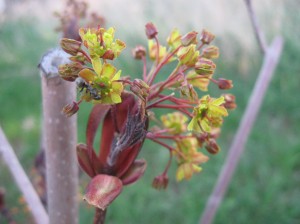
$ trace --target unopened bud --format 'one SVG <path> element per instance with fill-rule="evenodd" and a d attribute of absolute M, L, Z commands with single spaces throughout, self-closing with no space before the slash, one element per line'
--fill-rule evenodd
<path fill-rule="evenodd" d="M 115 57 L 114 52 L 110 49 L 106 51 L 106 52 L 100 57 L 104 59 L 113 60 Z"/>
<path fill-rule="evenodd" d="M 165 189 L 167 188 L 168 184 L 168 176 L 164 174 L 160 175 L 154 178 L 154 179 L 152 183 L 152 187 L 158 190 Z"/>
<path fill-rule="evenodd" d="M 82 42 L 78 41 L 72 39 L 64 38 L 62 40 L 61 38 L 60 44 L 61 48 L 67 53 L 71 55 L 76 56 L 79 51 L 81 48 L 81 43 Z"/>
<path fill-rule="evenodd" d="M 237 106 L 235 102 L 235 96 L 231 94 L 223 94 L 222 96 L 224 97 L 225 101 L 226 102 L 222 105 L 227 109 L 235 109 Z"/>
<path fill-rule="evenodd" d="M 214 40 L 215 36 L 215 35 L 208 31 L 209 30 L 204 29 L 201 34 L 200 38 L 200 42 L 201 40 L 203 44 L 209 44 Z"/>
<path fill-rule="evenodd" d="M 153 23 L 149 22 L 151 23 L 147 23 L 145 26 L 145 28 L 146 34 L 148 39 L 152 39 L 155 38 L 158 33 L 158 32 L 156 28 Z"/>
<path fill-rule="evenodd" d="M 201 58 L 200 60 L 196 62 L 195 66 L 195 70 L 197 74 L 202 75 L 211 75 L 213 74 L 215 69 L 216 69 L 216 65 L 210 60 L 205 58 Z"/>
<path fill-rule="evenodd" d="M 198 33 L 194 31 L 192 31 L 188 33 L 181 37 L 181 41 L 183 46 L 187 46 L 191 44 L 197 44 L 197 35 Z"/>
<path fill-rule="evenodd" d="M 132 50 L 132 54 L 135 59 L 139 60 L 143 58 L 146 54 L 146 49 L 142 46 L 137 46 Z"/>
<path fill-rule="evenodd" d="M 213 154 L 217 154 L 220 150 L 220 148 L 217 143 L 214 139 L 209 139 L 209 141 L 207 142 L 205 147 L 209 153 Z"/>
<path fill-rule="evenodd" d="M 78 52 L 75 56 L 71 56 L 69 59 L 74 62 L 77 62 L 83 64 L 87 61 L 86 57 L 80 52 Z"/>
<path fill-rule="evenodd" d="M 78 63 L 79 62 L 75 62 L 73 63 L 60 65 L 58 69 L 59 73 L 61 77 L 62 78 L 67 81 L 71 81 L 72 82 L 76 80 L 77 77 L 78 79 L 78 74 L 83 68 L 82 64 Z"/>
<path fill-rule="evenodd" d="M 178 52 L 177 55 L 180 62 L 182 64 L 186 65 L 190 67 L 194 66 L 197 60 L 199 55 L 199 51 L 196 50 L 196 45 L 193 44 L 186 47 L 182 47 Z"/>
<path fill-rule="evenodd" d="M 187 98 L 192 101 L 196 101 L 198 99 L 198 95 L 197 93 L 191 84 L 187 84 L 187 85 L 181 87 L 180 92 L 182 96 Z"/>
<path fill-rule="evenodd" d="M 150 87 L 142 80 L 140 79 L 135 79 L 132 84 L 130 88 L 130 90 L 134 93 L 140 98 L 143 100 L 147 99 L 145 98 L 149 95 L 149 91 Z"/>
<path fill-rule="evenodd" d="M 233 87 L 232 80 L 228 80 L 221 78 L 220 77 L 217 81 L 217 82 L 219 89 L 225 90 L 227 89 L 231 89 Z"/>
<path fill-rule="evenodd" d="M 204 49 L 203 50 L 202 55 L 204 58 L 211 59 L 215 59 L 219 57 L 219 51 L 218 47 L 214 46 L 209 46 Z"/>
<path fill-rule="evenodd" d="M 78 109 L 79 111 L 79 107 L 78 103 L 73 101 L 72 103 L 68 104 L 62 109 L 62 113 L 68 117 L 70 117 L 76 113 L 77 113 Z"/>

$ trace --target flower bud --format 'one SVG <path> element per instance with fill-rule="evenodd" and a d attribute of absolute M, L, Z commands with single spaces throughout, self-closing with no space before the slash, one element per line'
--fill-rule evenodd
<path fill-rule="evenodd" d="M 132 84 L 130 88 L 130 90 L 134 93 L 141 99 L 145 101 L 145 100 L 149 94 L 149 87 L 144 81 L 139 79 L 135 79 Z"/>
<path fill-rule="evenodd" d="M 195 70 L 197 74 L 202 75 L 211 75 L 213 74 L 216 67 L 216 65 L 210 60 L 205 58 L 201 58 L 200 60 L 196 62 L 195 66 Z"/>
<path fill-rule="evenodd" d="M 78 74 L 83 68 L 83 67 L 80 63 L 76 62 L 73 63 L 60 65 L 58 69 L 59 73 L 61 77 L 62 78 L 67 81 L 71 81 L 71 82 L 75 81 L 78 76 Z"/>
<path fill-rule="evenodd" d="M 178 52 L 177 54 L 179 62 L 182 64 L 186 65 L 190 67 L 194 66 L 197 60 L 199 55 L 199 51 L 196 50 L 196 45 L 193 44 L 186 47 L 182 47 Z"/>
<path fill-rule="evenodd" d="M 158 33 L 158 32 L 156 28 L 153 23 L 150 22 L 145 25 L 146 30 L 145 28 L 146 34 L 148 39 L 152 39 L 155 38 Z"/>
<path fill-rule="evenodd" d="M 209 44 L 214 40 L 215 36 L 215 35 L 208 31 L 209 30 L 204 29 L 203 30 L 200 37 L 200 42 L 201 40 L 203 44 Z"/>
<path fill-rule="evenodd" d="M 132 54 L 135 59 L 139 60 L 143 58 L 146 54 L 146 49 L 142 46 L 137 46 L 132 50 Z"/>
<path fill-rule="evenodd" d="M 113 60 L 115 57 L 113 50 L 110 49 L 106 51 L 106 52 L 100 57 L 104 59 Z"/>
<path fill-rule="evenodd" d="M 74 40 L 73 39 L 63 38 L 62 40 L 61 38 L 60 44 L 61 48 L 67 53 L 74 56 L 77 55 L 77 54 L 81 48 L 81 42 Z"/>
<path fill-rule="evenodd" d="M 214 139 L 209 139 L 209 141 L 207 142 L 205 147 L 208 152 L 212 154 L 217 154 L 220 150 L 220 148 L 217 143 Z"/>
<path fill-rule="evenodd" d="M 154 178 L 153 182 L 152 183 L 152 187 L 158 190 L 165 189 L 167 188 L 168 184 L 168 176 L 165 174 L 161 174 L 163 175 L 160 175 Z"/>
<path fill-rule="evenodd" d="M 189 46 L 191 44 L 197 44 L 197 35 L 198 33 L 194 31 L 192 31 L 188 33 L 181 37 L 181 41 L 183 46 Z"/>
<path fill-rule="evenodd" d="M 203 49 L 202 55 L 204 58 L 211 59 L 215 59 L 219 57 L 219 51 L 218 47 L 214 46 L 208 46 L 207 48 Z"/>
<path fill-rule="evenodd" d="M 70 117 L 76 113 L 77 113 L 78 109 L 79 111 L 79 107 L 78 103 L 73 101 L 72 103 L 68 104 L 62 109 L 62 113 L 68 117 Z"/>
<path fill-rule="evenodd" d="M 222 105 L 227 109 L 235 109 L 237 106 L 235 102 L 235 96 L 231 94 L 223 94 L 222 96 L 224 97 L 225 101 L 226 102 Z"/>
<path fill-rule="evenodd" d="M 228 80 L 221 78 L 220 77 L 217 81 L 217 82 L 219 89 L 225 90 L 227 89 L 231 89 L 233 87 L 232 80 Z"/>
<path fill-rule="evenodd" d="M 80 52 L 78 52 L 75 56 L 71 56 L 69 59 L 74 62 L 82 63 L 83 64 L 87 61 L 85 56 Z"/>
<path fill-rule="evenodd" d="M 187 84 L 187 85 L 181 87 L 180 92 L 182 96 L 187 98 L 188 99 L 192 101 L 197 101 L 198 97 L 198 94 L 197 93 L 191 84 Z"/>

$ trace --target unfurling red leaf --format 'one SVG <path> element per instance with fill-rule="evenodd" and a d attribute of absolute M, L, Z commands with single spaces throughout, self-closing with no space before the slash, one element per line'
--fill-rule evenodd
<path fill-rule="evenodd" d="M 140 178 L 142 177 L 146 169 L 147 164 L 145 160 L 143 159 L 139 160 L 136 160 L 131 166 L 127 172 L 123 175 L 121 179 L 122 179 L 123 185 L 127 185 L 135 182 Z"/>
<path fill-rule="evenodd" d="M 103 210 L 105 210 L 112 201 L 121 193 L 123 185 L 121 180 L 118 178 L 114 176 L 113 176 L 101 174 L 95 176 L 87 186 L 85 194 L 83 198 L 87 203 Z"/>

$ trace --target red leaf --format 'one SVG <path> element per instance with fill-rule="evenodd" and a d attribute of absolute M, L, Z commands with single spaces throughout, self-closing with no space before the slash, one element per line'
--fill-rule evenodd
<path fill-rule="evenodd" d="M 112 176 L 102 174 L 98 174 L 100 175 L 95 176 L 88 185 L 83 199 L 86 200 L 89 204 L 99 208 L 103 210 L 105 210 L 109 204 L 111 204 L 114 199 L 121 193 L 123 185 L 121 180 L 119 178 Z"/>
<path fill-rule="evenodd" d="M 89 146 L 93 146 L 93 144 L 96 132 L 98 128 L 99 124 L 104 117 L 107 113 L 111 106 L 107 105 L 98 104 L 94 106 L 90 114 L 87 126 L 86 133 L 86 137 L 87 145 Z"/>
<path fill-rule="evenodd" d="M 116 114 L 112 115 L 111 110 L 107 113 L 104 119 L 103 124 L 102 135 L 101 139 L 100 152 L 99 156 L 100 162 L 103 167 L 107 167 L 107 158 L 109 154 L 112 142 L 115 134 L 118 130 L 121 131 L 124 127 L 127 116 L 129 110 L 132 110 L 131 111 L 135 109 L 136 101 L 133 95 L 128 93 L 123 93 L 122 96 L 122 103 L 115 105 L 116 107 Z"/>
<path fill-rule="evenodd" d="M 135 182 L 142 177 L 146 169 L 147 165 L 146 161 L 143 159 L 139 160 L 134 161 L 134 162 L 129 169 L 121 178 L 123 185 L 127 185 Z"/>
<path fill-rule="evenodd" d="M 86 144 L 82 144 L 82 143 L 77 145 L 77 158 L 81 168 L 91 177 L 94 177 L 99 171 L 100 173 L 100 168 L 98 159 L 93 149 L 92 150 L 92 158 L 90 157 L 88 147 Z"/>

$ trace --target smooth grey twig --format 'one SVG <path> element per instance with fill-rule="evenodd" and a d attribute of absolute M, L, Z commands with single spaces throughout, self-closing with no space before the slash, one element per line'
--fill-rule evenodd
<path fill-rule="evenodd" d="M 252 1 L 250 0 L 245 0 L 245 1 L 250 18 L 252 26 L 253 26 L 254 32 L 259 45 L 262 52 L 263 54 L 264 52 L 265 55 L 267 46 L 266 42 L 265 37 L 261 29 L 260 29 L 258 21 L 252 6 Z"/>
<path fill-rule="evenodd" d="M 210 196 L 207 202 L 205 209 L 199 222 L 201 224 L 211 224 L 215 216 L 217 210 L 222 200 L 230 182 L 237 165 L 244 150 L 245 145 L 250 132 L 255 121 L 259 110 L 261 106 L 264 96 L 273 74 L 280 57 L 282 51 L 283 41 L 281 37 L 276 37 L 271 45 L 267 50 L 265 55 L 263 64 L 256 82 L 249 100 L 248 104 L 237 132 L 228 153 L 224 164 L 219 175 L 218 179 L 213 191 Z"/>
<path fill-rule="evenodd" d="M 31 183 L 29 179 L 21 165 L 18 159 L 1 128 L 0 126 L 0 155 L 2 156 L 5 163 L 9 169 L 14 179 L 22 193 L 35 219 L 36 223 L 41 224 L 45 224 L 49 223 L 49 219 L 45 209 L 44 208 L 43 204 L 42 204 L 38 195 Z"/>

